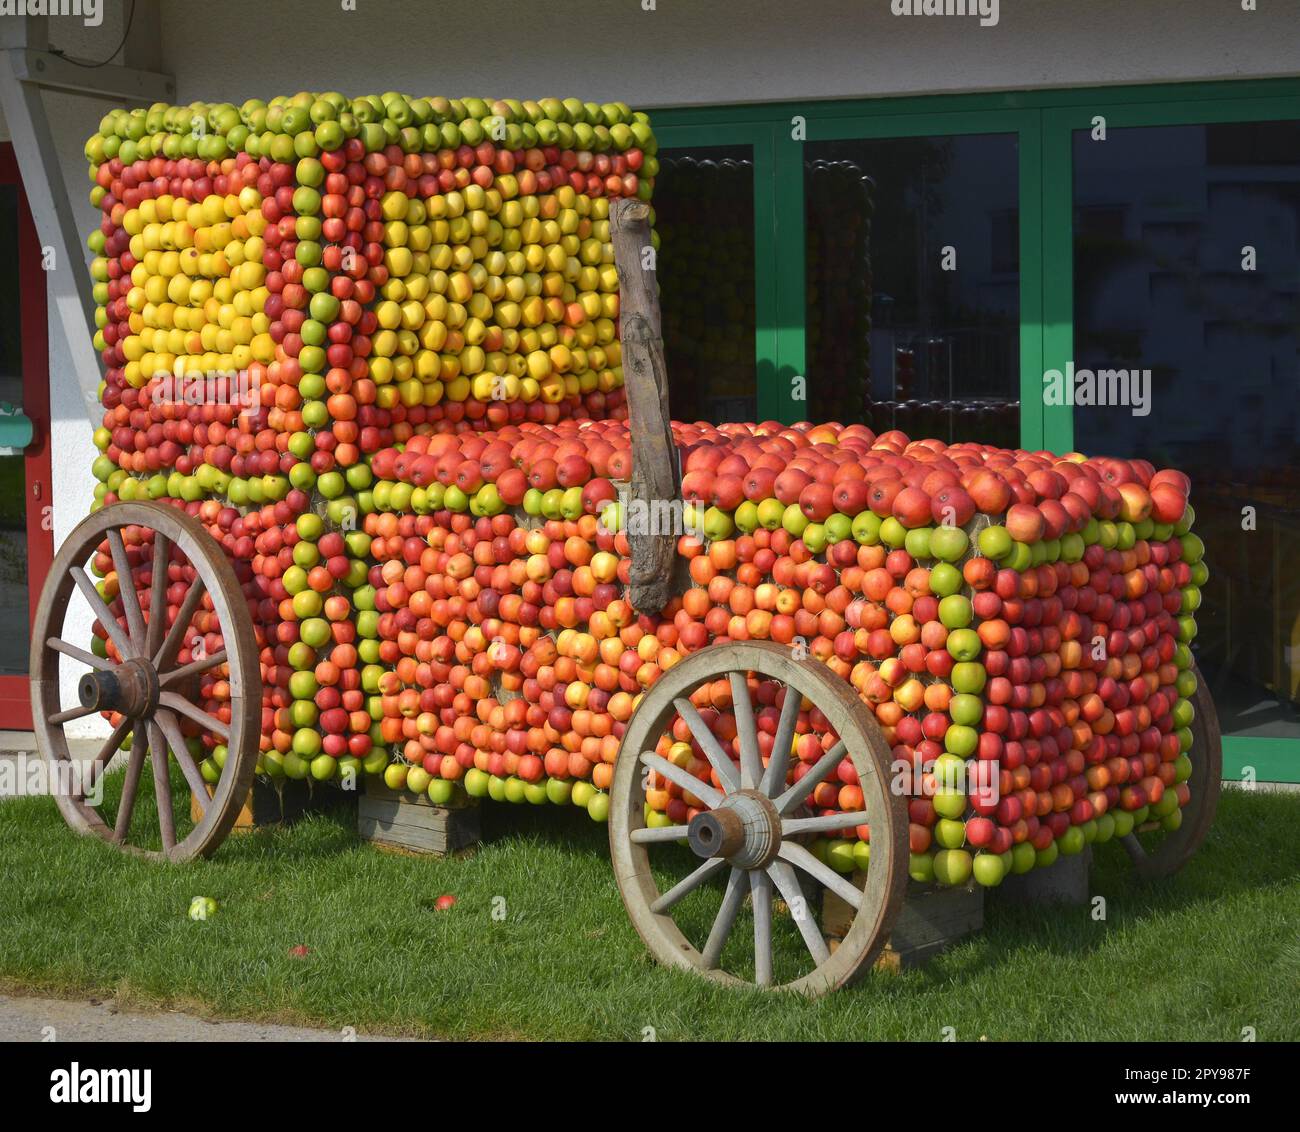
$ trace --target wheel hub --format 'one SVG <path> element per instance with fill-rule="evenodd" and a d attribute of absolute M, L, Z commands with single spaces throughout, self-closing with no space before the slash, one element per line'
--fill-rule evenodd
<path fill-rule="evenodd" d="M 764 868 L 776 858 L 781 844 L 781 818 L 771 800 L 758 791 L 744 790 L 729 794 L 718 808 L 699 813 L 688 823 L 687 838 L 690 848 L 701 858 L 726 858 L 732 866 L 747 869 Z"/>
<path fill-rule="evenodd" d="M 150 714 L 157 706 L 159 691 L 158 676 L 150 663 L 142 658 L 135 658 L 109 670 L 94 670 L 83 675 L 78 684 L 78 697 L 82 706 L 99 711 L 115 711 L 135 719 Z"/>

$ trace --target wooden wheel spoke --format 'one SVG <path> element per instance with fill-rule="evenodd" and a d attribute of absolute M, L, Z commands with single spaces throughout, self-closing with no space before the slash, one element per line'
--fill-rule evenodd
<path fill-rule="evenodd" d="M 97 670 L 109 670 L 117 666 L 113 662 L 71 644 L 56 637 L 49 637 L 46 641 L 46 646 L 58 652 Z"/>
<path fill-rule="evenodd" d="M 651 752 L 641 754 L 642 763 L 701 800 L 710 808 L 716 808 L 722 803 L 724 796 L 710 785 L 697 778 L 660 756 Z"/>
<path fill-rule="evenodd" d="M 674 701 L 674 705 L 711 765 L 718 775 L 725 793 L 730 793 L 740 788 L 740 778 L 736 771 L 735 765 L 722 747 L 718 740 L 689 699 L 681 697 Z"/>
<path fill-rule="evenodd" d="M 228 740 L 230 736 L 230 726 L 224 722 L 202 710 L 174 692 L 162 691 L 159 696 L 160 704 L 188 718 L 207 730 Z"/>
<path fill-rule="evenodd" d="M 674 906 L 683 898 L 706 881 L 715 873 L 725 866 L 726 862 L 724 858 L 710 858 L 704 862 L 685 878 L 651 904 L 650 910 L 657 914 L 665 912 Z"/>
<path fill-rule="evenodd" d="M 753 870 L 749 874 L 754 927 L 754 951 L 755 981 L 758 986 L 767 987 L 772 984 L 772 881 L 767 872 L 762 870 Z"/>
<path fill-rule="evenodd" d="M 154 530 L 153 560 L 150 590 L 149 619 L 146 637 L 145 656 L 156 657 L 166 629 L 166 591 L 167 585 L 166 574 L 170 542 L 161 531 Z"/>
<path fill-rule="evenodd" d="M 97 708 L 78 705 L 78 706 L 55 713 L 47 717 L 47 721 L 52 725 L 59 725 L 95 714 Z"/>
<path fill-rule="evenodd" d="M 763 777 L 763 769 L 755 724 L 753 706 L 749 692 L 745 673 L 734 671 L 728 674 L 732 693 L 733 709 L 740 746 L 741 778 L 744 789 L 754 789 Z"/>
<path fill-rule="evenodd" d="M 836 814 L 806 818 L 785 818 L 782 823 L 782 832 L 783 836 L 814 832 L 826 832 L 854 827 L 866 823 L 867 817 L 866 811 L 853 811 Z"/>
<path fill-rule="evenodd" d="M 841 739 L 830 748 L 806 774 L 777 798 L 774 803 L 778 813 L 785 814 L 803 802 L 843 759 L 846 751 L 845 742 Z"/>
<path fill-rule="evenodd" d="M 805 898 L 794 870 L 786 861 L 777 860 L 768 867 L 768 871 L 786 903 L 814 962 L 814 966 L 818 967 L 830 957 L 830 952 Z"/>
<path fill-rule="evenodd" d="M 120 656 L 124 659 L 129 659 L 135 655 L 129 636 L 117 621 L 110 609 L 84 570 L 81 566 L 72 566 L 69 572 L 78 588 L 85 598 L 95 616 L 117 648 Z"/>
<path fill-rule="evenodd" d="M 176 618 L 153 657 L 153 665 L 156 670 L 161 671 L 168 667 L 176 654 L 205 593 L 205 586 L 201 577 L 194 580 L 186 594 Z"/>
<path fill-rule="evenodd" d="M 1131 832 L 1120 839 L 1131 860 L 1135 863 L 1140 864 L 1146 861 L 1148 854 L 1135 833 Z"/>
<path fill-rule="evenodd" d="M 113 839 L 120 844 L 125 842 L 130 826 L 148 744 L 144 735 L 137 735 L 130 751 L 127 769 L 118 810 L 114 826 Z"/>
<path fill-rule="evenodd" d="M 777 791 L 784 790 L 788 773 L 791 748 L 802 700 L 800 693 L 791 686 L 787 685 L 785 702 L 782 707 L 771 755 L 760 785 L 762 792 L 771 798 L 776 796 Z"/>
<path fill-rule="evenodd" d="M 202 673 L 218 666 L 226 662 L 228 658 L 226 650 L 223 649 L 176 669 L 160 674 L 159 679 L 160 686 L 164 688 L 183 680 L 190 676 Z"/>
<path fill-rule="evenodd" d="M 748 883 L 746 871 L 738 868 L 732 868 L 720 908 L 702 952 L 703 966 L 711 971 L 719 966 L 721 954 L 729 937 L 743 900 Z"/>
<path fill-rule="evenodd" d="M 172 805 L 167 745 L 161 729 L 156 721 L 151 720 L 147 725 L 148 743 L 151 755 L 155 793 L 161 837 L 164 850 L 169 851 L 175 848 L 176 842 L 175 817 Z"/>
<path fill-rule="evenodd" d="M 824 886 L 837 894 L 856 910 L 861 907 L 863 896 L 862 891 L 815 857 L 812 853 L 796 842 L 784 841 L 777 854 L 780 858 L 801 869 L 816 879 Z"/>
<path fill-rule="evenodd" d="M 688 827 L 683 825 L 672 825 L 672 826 L 652 828 L 645 827 L 632 831 L 629 836 L 632 842 L 638 844 L 651 844 L 678 841 L 687 837 Z"/>
<path fill-rule="evenodd" d="M 209 801 L 205 783 L 197 764 L 187 746 L 177 718 L 173 713 L 161 708 L 155 715 L 155 720 L 172 751 L 192 792 L 201 810 L 205 810 Z"/>
<path fill-rule="evenodd" d="M 97 779 L 118 750 L 128 734 L 133 730 L 135 721 L 124 716 L 106 739 L 89 764 L 86 772 L 84 797 L 93 792 Z"/>
<path fill-rule="evenodd" d="M 145 625 L 138 594 L 135 588 L 128 557 L 120 529 L 112 528 L 106 533 L 117 578 L 119 593 L 122 601 L 131 640 L 138 652 L 143 652 L 145 641 Z"/>

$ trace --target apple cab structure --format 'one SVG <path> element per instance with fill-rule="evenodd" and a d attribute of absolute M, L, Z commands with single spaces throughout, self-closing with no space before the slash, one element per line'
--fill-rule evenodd
<path fill-rule="evenodd" d="M 339 781 L 370 774 L 443 805 L 459 794 L 578 805 L 608 824 L 614 877 L 632 923 L 658 961 L 716 980 L 817 993 L 847 985 L 882 953 L 912 881 L 951 887 L 995 884 L 1106 839 L 1120 839 L 1143 876 L 1166 876 L 1187 862 L 1213 821 L 1222 766 L 1215 710 L 1187 650 L 1200 555 L 1184 476 L 1144 465 L 876 436 L 862 425 L 685 425 L 669 417 L 649 202 L 656 153 L 647 118 L 619 105 L 321 96 L 205 108 L 208 132 L 187 141 L 178 107 L 112 114 L 87 148 L 104 225 L 92 241 L 102 360 L 97 505 L 56 552 L 32 641 L 32 717 L 45 758 L 71 769 L 67 724 L 98 713 L 112 730 L 58 804 L 71 827 L 121 850 L 175 862 L 213 853 L 230 832 L 257 774 Z M 851 910 L 851 924 L 833 946 L 819 918 L 827 890 Z M 162 387 L 216 370 L 227 383 L 191 403 Z M 676 516 L 675 530 L 621 520 L 635 512 Z M 253 398 L 233 398 L 231 371 L 255 377 Z"/>

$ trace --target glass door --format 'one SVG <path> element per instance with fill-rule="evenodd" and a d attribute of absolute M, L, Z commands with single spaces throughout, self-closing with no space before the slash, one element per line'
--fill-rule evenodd
<path fill-rule="evenodd" d="M 656 260 L 672 419 L 716 423 L 770 419 L 780 415 L 771 388 L 777 350 L 772 281 L 774 223 L 771 128 L 724 124 L 656 127 L 658 166 L 652 203 L 660 246 Z"/>
<path fill-rule="evenodd" d="M 1097 375 L 1095 404 L 1076 404 L 1070 414 L 1070 445 L 1083 452 L 1141 458 L 1186 472 L 1193 482 L 1191 498 L 1208 568 L 1192 651 L 1215 700 L 1225 740 L 1225 777 L 1236 777 L 1249 765 L 1259 779 L 1293 778 L 1300 723 L 1300 585 L 1293 565 L 1300 553 L 1300 99 L 1112 108 L 1101 116 L 1057 111 L 1052 136 L 1056 168 L 1069 171 L 1069 212 L 1057 204 L 1059 223 L 1048 228 L 1066 256 L 1047 298 L 1059 328 L 1049 346 L 1049 365 Z M 1116 372 L 1139 376 L 1123 396 L 1122 384 L 1101 379 Z"/>
<path fill-rule="evenodd" d="M 805 233 L 802 283 L 806 404 L 798 416 L 811 420 L 865 421 L 878 433 L 897 428 L 910 436 L 1038 448 L 1041 444 L 1041 412 L 1021 394 L 1027 386 L 1036 398 L 1041 360 L 1038 151 L 1038 112 L 991 111 L 983 113 L 922 116 L 884 114 L 870 118 L 809 118 L 801 154 L 800 203 Z"/>

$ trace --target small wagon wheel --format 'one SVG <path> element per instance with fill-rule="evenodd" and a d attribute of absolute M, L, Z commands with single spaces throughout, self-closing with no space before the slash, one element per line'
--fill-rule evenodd
<path fill-rule="evenodd" d="M 647 693 L 628 723 L 611 787 L 610 838 L 616 881 L 631 920 L 657 961 L 733 985 L 773 986 L 773 906 L 779 899 L 790 912 L 807 951 L 803 974 L 778 986 L 814 995 L 849 984 L 881 952 L 903 900 L 908 864 L 907 822 L 904 798 L 890 789 L 890 750 L 874 720 L 849 684 L 816 660 L 796 660 L 789 648 L 770 642 L 732 642 L 706 647 L 665 672 Z M 848 829 L 869 825 L 871 856 L 863 890 L 819 860 L 801 842 L 802 836 Z M 692 692 L 723 677 L 730 681 L 741 755 L 739 771 L 689 701 Z M 791 786 L 787 786 L 790 747 L 805 698 L 823 715 L 839 740 Z M 704 807 L 686 825 L 646 826 L 644 785 L 647 768 L 698 798 Z M 810 817 L 798 813 L 804 801 L 848 756 L 864 797 L 864 809 L 850 814 Z M 836 950 L 829 949 L 801 887 L 800 874 L 839 895 L 854 911 L 852 926 Z M 679 715 L 723 784 L 717 789 L 655 753 L 658 742 Z M 674 908 L 711 878 L 727 879 L 709 935 L 697 948 L 674 919 Z M 797 693 L 784 697 L 767 768 L 762 763 L 747 675 L 751 673 Z M 721 956 L 747 894 L 753 908 L 753 981 L 722 970 Z M 672 850 L 683 838 L 701 861 L 684 879 L 661 894 L 651 864 L 650 849 Z"/>
<path fill-rule="evenodd" d="M 119 502 L 96 511 L 75 528 L 56 555 L 38 607 L 33 638 L 31 690 L 37 745 L 52 768 L 57 803 L 69 826 L 135 854 L 178 861 L 211 854 L 229 833 L 251 786 L 259 748 L 261 689 L 259 656 L 244 596 L 229 559 L 197 519 L 174 507 L 154 502 Z M 114 728 L 88 766 L 75 773 L 64 726 L 76 719 L 107 712 Z M 162 851 L 146 848 L 130 835 L 146 755 L 151 761 Z M 179 840 L 171 793 L 169 752 L 202 809 L 200 820 Z M 200 767 L 186 743 L 186 727 L 209 745 L 225 744 L 228 755 L 210 800 Z M 103 770 L 130 735 L 131 741 L 120 801 L 111 822 L 101 810 Z M 103 656 L 68 638 L 77 622 L 69 608 L 80 603 L 107 638 Z M 85 567 L 97 557 L 117 574 L 118 590 L 110 604 L 96 587 Z M 79 668 L 76 706 L 62 707 L 59 660 L 66 657 Z M 204 680 L 229 707 L 228 719 L 215 716 L 194 701 Z"/>
<path fill-rule="evenodd" d="M 1194 771 L 1189 783 L 1191 795 L 1187 806 L 1183 808 L 1181 825 L 1149 848 L 1141 842 L 1138 831 L 1128 834 L 1122 841 L 1139 875 L 1146 879 L 1157 879 L 1172 875 L 1188 862 L 1207 836 L 1214 819 L 1221 790 L 1222 770 L 1222 741 L 1216 709 L 1210 691 L 1194 665 L 1192 671 L 1197 680 L 1197 688 L 1191 698 L 1194 712 L 1191 728 L 1193 738 L 1190 750 Z"/>

